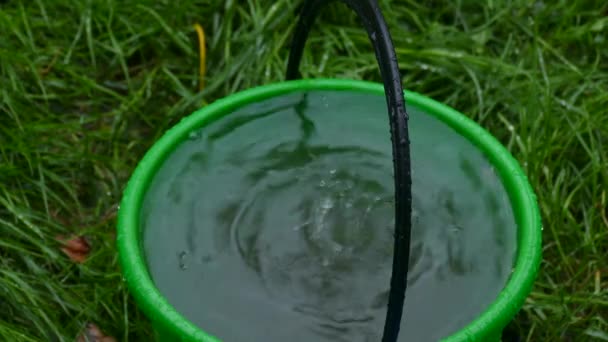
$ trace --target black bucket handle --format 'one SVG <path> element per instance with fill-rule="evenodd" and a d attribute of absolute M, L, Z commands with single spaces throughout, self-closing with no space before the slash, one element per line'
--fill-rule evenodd
<path fill-rule="evenodd" d="M 294 35 L 289 57 L 286 75 L 287 80 L 293 80 L 300 77 L 298 68 L 309 31 L 322 7 L 334 1 L 340 1 L 344 3 L 354 11 L 362 21 L 374 48 L 384 85 L 389 117 L 392 146 L 395 188 L 395 218 L 394 251 L 390 289 L 387 312 L 383 333 L 382 342 L 396 342 L 399 332 L 407 284 L 407 277 L 409 262 L 411 231 L 411 216 L 412 208 L 410 150 L 408 128 L 408 119 L 397 59 L 392 40 L 382 13 L 376 0 L 306 0 L 303 5 Z"/>

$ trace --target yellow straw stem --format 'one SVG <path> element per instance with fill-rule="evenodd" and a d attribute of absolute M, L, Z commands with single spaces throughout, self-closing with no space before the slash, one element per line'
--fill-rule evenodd
<path fill-rule="evenodd" d="M 205 86 L 206 62 L 205 34 L 203 29 L 201 25 L 195 22 L 194 27 L 197 33 L 199 45 L 199 62 L 200 60 L 199 69 L 199 91 L 203 90 Z"/>

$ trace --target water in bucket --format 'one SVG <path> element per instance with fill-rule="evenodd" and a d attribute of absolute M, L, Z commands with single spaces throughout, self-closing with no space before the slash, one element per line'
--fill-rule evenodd
<path fill-rule="evenodd" d="M 163 164 L 147 193 L 141 213 L 144 248 L 152 278 L 161 292 L 180 313 L 209 333 L 225 341 L 374 341 L 380 341 L 387 303 L 391 270 L 394 221 L 394 192 L 392 160 L 385 98 L 375 94 L 333 91 L 296 92 L 246 106 L 190 135 Z M 435 118 L 409 107 L 413 184 L 413 225 L 408 289 L 399 341 L 435 341 L 459 330 L 487 308 L 507 282 L 515 258 L 517 230 L 507 195 L 488 160 L 469 142 Z"/>

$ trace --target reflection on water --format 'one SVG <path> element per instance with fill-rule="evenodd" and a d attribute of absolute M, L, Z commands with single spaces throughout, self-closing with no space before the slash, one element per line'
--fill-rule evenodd
<path fill-rule="evenodd" d="M 386 309 L 392 257 L 393 217 L 393 181 L 386 106 L 382 96 L 336 92 L 314 92 L 306 94 L 296 93 L 249 106 L 195 133 L 165 162 L 145 200 L 142 216 L 146 254 L 154 281 L 171 303 L 190 320 L 225 341 L 379 341 Z M 407 295 L 400 341 L 435 341 L 460 329 L 485 309 L 503 287 L 509 275 L 515 251 L 515 226 L 505 192 L 491 167 L 473 146 L 433 119 L 410 108 L 413 176 L 413 230 Z"/>

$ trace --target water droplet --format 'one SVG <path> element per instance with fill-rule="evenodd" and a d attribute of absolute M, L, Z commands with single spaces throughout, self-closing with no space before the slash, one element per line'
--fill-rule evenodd
<path fill-rule="evenodd" d="M 463 229 L 460 226 L 456 225 L 451 225 L 449 231 L 453 234 L 457 234 L 461 233 Z"/>
<path fill-rule="evenodd" d="M 412 207 L 412 212 L 411 214 L 413 218 L 418 218 L 419 216 L 419 211 L 413 208 Z"/>
<path fill-rule="evenodd" d="M 332 171 L 331 169 L 329 173 L 332 175 L 333 175 L 338 171 L 336 169 L 332 169 Z"/>
<path fill-rule="evenodd" d="M 322 96 L 321 99 L 321 101 L 324 107 L 327 108 L 329 107 L 328 99 L 327 96 Z"/>
<path fill-rule="evenodd" d="M 203 256 L 201 260 L 204 263 L 208 263 L 212 261 L 213 259 L 211 255 L 210 254 L 206 254 L 208 255 Z"/>
<path fill-rule="evenodd" d="M 319 184 L 320 187 L 325 187 L 326 186 L 326 182 L 323 180 L 321 180 Z"/>
<path fill-rule="evenodd" d="M 193 131 L 189 133 L 188 138 L 191 140 L 196 140 L 200 138 L 200 136 L 199 132 L 195 131 Z"/>
<path fill-rule="evenodd" d="M 299 225 L 294 226 L 293 229 L 294 231 L 298 231 L 302 228 L 310 224 L 311 222 L 309 221 L 307 221 Z"/>
<path fill-rule="evenodd" d="M 321 203 L 321 208 L 328 210 L 329 209 L 333 208 L 333 204 L 334 204 L 330 197 L 326 197 L 328 198 L 324 198 Z"/>
<path fill-rule="evenodd" d="M 187 263 L 187 258 L 188 254 L 186 251 L 182 251 L 179 255 L 179 266 L 181 270 L 185 270 L 188 268 Z"/>

